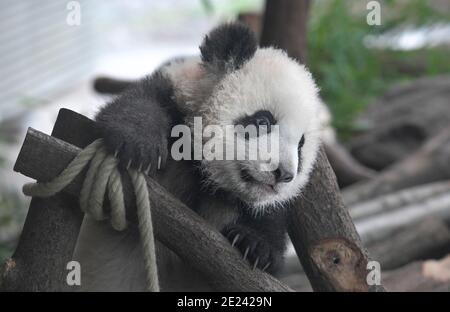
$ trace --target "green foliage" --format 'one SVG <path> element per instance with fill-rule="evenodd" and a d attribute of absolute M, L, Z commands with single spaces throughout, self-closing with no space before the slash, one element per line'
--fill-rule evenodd
<path fill-rule="evenodd" d="M 238 14 L 242 12 L 255 11 L 259 10 L 263 7 L 264 1 L 260 0 L 220 0 L 222 1 L 214 0 L 201 0 L 201 5 L 204 11 L 209 15 L 215 14 L 225 19 L 234 17 Z"/>
<path fill-rule="evenodd" d="M 382 12 L 385 17 L 381 26 L 376 28 L 380 31 L 383 31 L 391 29 L 399 25 L 405 24 L 406 25 L 414 25 L 419 26 L 433 23 L 449 21 L 450 19 L 449 12 L 441 11 L 436 7 L 432 7 L 432 1 L 426 0 L 411 0 L 405 1 L 385 0 L 384 2 Z"/>
<path fill-rule="evenodd" d="M 333 1 L 318 8 L 313 8 L 308 27 L 308 64 L 319 84 L 322 96 L 329 106 L 334 116 L 335 125 L 341 134 L 345 134 L 350 130 L 349 126 L 354 114 L 362 109 L 368 97 L 376 92 L 379 84 L 374 81 L 379 75 L 373 52 L 365 48 L 362 41 L 367 32 L 365 21 L 352 18 L 349 13 L 344 1 Z"/>
<path fill-rule="evenodd" d="M 214 7 L 211 1 L 212 0 L 201 0 L 201 4 L 203 8 L 207 14 L 212 14 L 214 11 Z"/>
<path fill-rule="evenodd" d="M 401 7 L 397 1 L 385 1 L 382 5 L 382 26 L 369 26 L 366 22 L 365 2 L 362 6 L 360 1 L 349 1 L 331 0 L 325 1 L 315 0 L 311 9 L 308 30 L 308 65 L 321 88 L 321 95 L 329 106 L 334 116 L 334 124 L 338 131 L 339 136 L 344 139 L 352 133 L 354 117 L 376 96 L 383 92 L 394 83 L 419 76 L 446 73 L 450 73 L 450 65 L 448 61 L 448 50 L 438 49 L 430 49 L 414 51 L 395 51 L 368 49 L 363 42 L 366 35 L 374 35 L 404 25 L 425 25 L 431 22 L 448 21 L 449 17 L 433 10 L 425 0 L 419 0 L 409 1 Z M 412 71 L 399 70 L 394 64 L 401 64 L 403 69 L 411 67 Z M 422 65 L 417 67 L 418 62 Z"/>

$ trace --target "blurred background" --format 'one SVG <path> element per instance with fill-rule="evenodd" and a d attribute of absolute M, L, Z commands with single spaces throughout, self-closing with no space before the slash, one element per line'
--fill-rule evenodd
<path fill-rule="evenodd" d="M 50 134 L 59 109 L 65 107 L 90 117 L 111 97 L 94 90 L 93 83 L 100 75 L 122 79 L 136 79 L 150 73 L 164 61 L 176 56 L 196 54 L 203 35 L 218 23 L 237 19 L 249 25 L 258 36 L 262 46 L 273 45 L 285 49 L 290 56 L 308 65 L 321 90 L 321 95 L 330 112 L 330 116 L 324 116 L 324 140 L 328 156 L 337 176 L 343 195 L 365 244 L 388 272 L 385 276 L 392 290 L 450 290 L 450 270 L 446 254 L 450 253 L 450 121 L 450 0 L 375 1 L 303 0 L 180 0 L 150 1 L 140 0 L 118 1 L 2 0 L 0 4 L 0 118 L 0 264 L 13 253 L 25 218 L 29 200 L 22 195 L 21 188 L 27 179 L 13 171 L 13 166 L 28 126 Z M 301 291 L 311 289 L 289 250 L 287 270 L 281 278 Z M 368 15 L 376 9 L 379 3 L 379 23 Z M 432 276 L 448 277 L 442 281 Z"/>

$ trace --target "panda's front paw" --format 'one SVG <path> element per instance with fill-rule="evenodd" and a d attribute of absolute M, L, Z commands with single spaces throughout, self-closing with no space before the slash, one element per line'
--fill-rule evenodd
<path fill-rule="evenodd" d="M 253 269 L 256 268 L 272 273 L 276 272 L 280 268 L 282 261 L 282 251 L 270 245 L 262 234 L 255 230 L 246 226 L 237 224 L 227 226 L 222 232 L 222 234 L 227 237 L 231 244 L 239 250 L 243 256 L 243 258 L 249 262 Z"/>
<path fill-rule="evenodd" d="M 132 129 L 121 128 L 103 124 L 102 133 L 108 151 L 116 156 L 119 160 L 119 165 L 123 168 L 133 168 L 151 175 L 155 173 L 158 170 L 164 167 L 167 158 L 168 148 L 168 143 L 167 138 L 162 135 L 147 133 L 137 133 Z"/>

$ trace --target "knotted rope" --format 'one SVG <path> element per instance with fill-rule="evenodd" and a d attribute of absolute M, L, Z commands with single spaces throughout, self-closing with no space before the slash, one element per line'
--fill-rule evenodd
<path fill-rule="evenodd" d="M 72 182 L 85 167 L 90 163 L 80 194 L 80 208 L 97 220 L 102 220 L 106 219 L 103 209 L 104 198 L 107 191 L 111 209 L 110 216 L 111 224 L 114 229 L 120 231 L 124 230 L 127 226 L 123 191 L 120 173 L 117 168 L 118 160 L 107 152 L 102 139 L 98 139 L 81 151 L 59 175 L 49 182 L 43 183 L 38 182 L 25 184 L 23 188 L 23 193 L 28 196 L 41 197 L 49 197 L 59 192 Z M 136 198 L 138 225 L 141 238 L 148 287 L 148 291 L 159 291 L 159 285 L 157 271 L 154 239 L 148 190 L 144 174 L 134 169 L 128 168 L 127 170 L 130 175 Z"/>

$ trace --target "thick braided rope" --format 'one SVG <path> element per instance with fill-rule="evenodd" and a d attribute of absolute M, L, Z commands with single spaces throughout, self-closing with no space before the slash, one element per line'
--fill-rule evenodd
<path fill-rule="evenodd" d="M 155 244 L 151 219 L 151 214 L 149 196 L 146 182 L 143 174 L 131 168 L 128 172 L 129 172 L 134 188 L 136 199 L 138 222 L 140 232 L 143 251 L 144 255 L 149 255 L 144 258 L 147 276 L 147 284 L 150 289 L 155 289 L 155 291 L 159 291 L 158 280 L 154 278 L 157 274 L 157 270 L 155 254 Z"/>
<path fill-rule="evenodd" d="M 52 181 L 43 183 L 28 183 L 23 186 L 23 193 L 28 196 L 41 197 L 49 197 L 59 192 L 72 182 L 77 175 L 89 164 L 88 170 L 80 194 L 80 208 L 97 220 L 104 220 L 106 217 L 103 211 L 103 201 L 107 191 L 111 209 L 110 215 L 112 227 L 120 232 L 127 227 L 123 190 L 120 173 L 117 168 L 118 160 L 113 156 L 108 154 L 104 146 L 102 139 L 98 139 L 89 145 L 75 157 L 67 167 L 56 177 Z M 134 169 L 128 169 L 136 197 L 138 224 L 141 239 L 147 278 L 147 287 L 149 291 L 159 291 L 159 286 L 156 263 L 155 246 L 152 223 L 150 203 L 146 180 L 142 173 Z"/>

